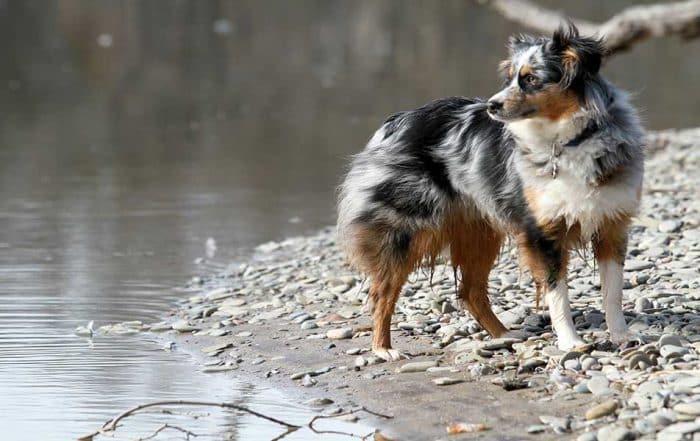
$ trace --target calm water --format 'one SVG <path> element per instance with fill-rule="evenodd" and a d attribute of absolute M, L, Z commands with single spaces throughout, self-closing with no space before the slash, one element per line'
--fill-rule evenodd
<path fill-rule="evenodd" d="M 151 399 L 188 398 L 234 401 L 303 422 L 310 414 L 288 404 L 275 392 L 199 373 L 187 355 L 162 351 L 161 344 L 143 337 L 99 338 L 91 342 L 73 335 L 73 328 L 94 319 L 98 325 L 127 320 L 156 321 L 182 294 L 176 289 L 191 276 L 215 269 L 196 265 L 208 236 L 216 239 L 219 251 L 213 261 L 222 265 L 243 255 L 256 243 L 313 230 L 333 222 L 333 194 L 348 155 L 358 150 L 384 115 L 443 95 L 490 95 L 499 83 L 493 74 L 507 34 L 519 30 L 492 13 L 464 1 L 419 2 L 415 1 L 163 1 L 121 2 L 86 0 L 36 2 L 0 0 L 0 241 L 0 420 L 5 440 L 66 440 L 88 432 L 125 407 Z M 700 68 L 700 45 L 660 39 L 614 59 L 606 69 L 614 80 L 635 92 L 651 127 L 696 126 L 700 103 L 695 77 Z M 211 434 L 214 439 L 271 439 L 279 428 L 248 418 L 214 410 L 211 417 L 185 421 L 193 431 Z M 591 2 L 564 2 L 577 14 L 599 20 L 620 6 L 603 0 Z M 161 417 L 148 415 L 128 427 L 142 434 Z"/>

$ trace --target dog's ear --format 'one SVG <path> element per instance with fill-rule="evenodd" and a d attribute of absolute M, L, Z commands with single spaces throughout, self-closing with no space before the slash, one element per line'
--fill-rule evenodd
<path fill-rule="evenodd" d="M 562 69 L 561 85 L 565 88 L 570 87 L 576 80 L 581 78 L 586 75 L 592 76 L 597 74 L 600 68 L 603 56 L 605 55 L 606 50 L 601 40 L 590 37 L 584 37 L 580 36 L 578 29 L 570 20 L 566 25 L 562 25 L 553 33 L 551 45 L 551 51 L 560 57 Z"/>

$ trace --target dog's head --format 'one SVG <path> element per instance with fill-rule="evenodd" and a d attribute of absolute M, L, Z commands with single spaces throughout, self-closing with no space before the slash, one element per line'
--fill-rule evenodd
<path fill-rule="evenodd" d="M 570 23 L 556 30 L 551 38 L 535 38 L 527 36 L 511 37 L 508 46 L 511 57 L 500 64 L 500 70 L 505 80 L 504 88 L 488 100 L 488 113 L 492 118 L 506 122 L 525 118 L 542 117 L 552 120 L 557 120 L 571 115 L 580 109 L 586 82 L 598 74 L 605 48 L 599 39 L 579 36 L 578 29 Z"/>

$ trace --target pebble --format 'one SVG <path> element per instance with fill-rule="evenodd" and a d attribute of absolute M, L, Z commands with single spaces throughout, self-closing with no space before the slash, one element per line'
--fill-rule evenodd
<path fill-rule="evenodd" d="M 618 406 L 618 402 L 615 400 L 609 400 L 592 407 L 586 411 L 585 416 L 586 420 L 591 420 L 600 418 L 608 415 L 613 413 L 617 410 Z"/>
<path fill-rule="evenodd" d="M 668 426 L 659 432 L 656 439 L 658 441 L 682 441 L 691 439 L 695 439 L 695 437 L 691 438 L 687 436 L 690 435 L 700 433 L 700 422 L 682 422 L 674 424 Z"/>
<path fill-rule="evenodd" d="M 597 433 L 597 441 L 619 441 L 632 440 L 636 438 L 633 432 L 625 427 L 616 425 L 608 425 L 600 428 Z"/>
<path fill-rule="evenodd" d="M 606 376 L 598 375 L 593 377 L 587 381 L 587 386 L 591 393 L 595 395 L 603 395 L 609 393 L 610 389 L 609 388 L 609 382 Z"/>
<path fill-rule="evenodd" d="M 353 332 L 353 328 L 349 327 L 343 327 L 345 328 L 332 329 L 326 332 L 326 338 L 337 340 L 344 339 L 348 339 L 352 338 L 354 334 Z"/>
<path fill-rule="evenodd" d="M 310 320 L 308 320 L 301 323 L 301 329 L 305 330 L 314 329 L 318 328 L 318 324 Z"/>
<path fill-rule="evenodd" d="M 184 333 L 187 332 L 191 332 L 199 329 L 199 328 L 189 323 L 189 321 L 185 320 L 177 320 L 179 321 L 175 321 L 172 325 L 172 329 L 178 332 Z"/>
<path fill-rule="evenodd" d="M 694 401 L 696 402 L 682 403 L 676 404 L 673 408 L 674 411 L 682 414 L 696 416 L 700 416 L 700 401 Z"/>
<path fill-rule="evenodd" d="M 334 403 L 333 399 L 327 398 L 314 398 L 304 402 L 305 405 L 312 407 L 322 407 L 327 406 Z"/>
<path fill-rule="evenodd" d="M 401 373 L 406 373 L 423 372 L 432 367 L 438 366 L 436 361 L 419 361 L 417 362 L 409 362 L 402 365 L 397 371 Z"/>
<path fill-rule="evenodd" d="M 317 385 L 317 381 L 307 374 L 302 379 L 302 383 L 301 381 L 302 386 L 306 387 L 310 387 L 315 385 L 316 383 Z"/>
<path fill-rule="evenodd" d="M 683 226 L 683 222 L 679 220 L 674 219 L 670 220 L 663 221 L 659 223 L 658 228 L 659 232 L 666 233 L 674 233 L 680 231 L 681 227 Z"/>
<path fill-rule="evenodd" d="M 663 334 L 658 341 L 658 347 L 668 346 L 672 346 L 683 347 L 683 341 L 680 336 L 673 334 Z"/>
<path fill-rule="evenodd" d="M 681 346 L 677 346 L 668 344 L 670 345 L 665 345 L 661 347 L 659 351 L 661 355 L 666 358 L 677 358 L 690 352 L 688 349 Z"/>
<path fill-rule="evenodd" d="M 432 380 L 436 385 L 440 386 L 444 386 L 456 384 L 463 382 L 465 380 L 459 379 L 461 378 L 447 377 L 440 377 Z"/>
<path fill-rule="evenodd" d="M 545 432 L 548 428 L 550 426 L 544 425 L 532 425 L 527 427 L 527 433 L 533 434 L 537 434 Z"/>

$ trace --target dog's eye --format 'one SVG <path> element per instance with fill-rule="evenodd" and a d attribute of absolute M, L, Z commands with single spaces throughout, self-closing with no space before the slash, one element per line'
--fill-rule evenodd
<path fill-rule="evenodd" d="M 533 85 L 537 83 L 538 79 L 537 77 L 531 74 L 527 74 L 523 79 L 525 83 L 529 85 Z"/>

